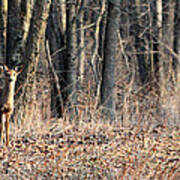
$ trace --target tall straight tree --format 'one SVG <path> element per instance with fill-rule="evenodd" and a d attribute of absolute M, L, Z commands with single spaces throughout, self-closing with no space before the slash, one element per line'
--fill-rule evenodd
<path fill-rule="evenodd" d="M 26 44 L 25 46 L 24 57 L 25 60 L 24 63 L 25 64 L 23 72 L 21 76 L 22 81 L 21 83 L 23 86 L 23 92 L 21 96 L 22 98 L 23 96 L 22 103 L 25 109 L 23 115 L 25 120 L 28 115 L 29 117 L 29 111 L 33 111 L 31 108 L 31 106 L 35 100 L 36 96 L 33 93 L 35 88 L 34 85 L 35 76 L 39 55 L 40 44 L 44 38 L 46 29 L 47 21 L 49 14 L 49 10 L 51 2 L 51 0 L 42 0 L 40 1 L 35 1 L 33 9 L 33 13 L 30 24 L 29 31 Z"/>
<path fill-rule="evenodd" d="M 84 20 L 84 16 L 86 11 L 86 7 L 88 3 L 88 1 L 86 0 L 83 0 L 79 1 L 79 6 L 80 6 L 78 14 L 79 15 L 78 24 L 79 31 L 78 32 L 78 41 L 79 47 L 78 51 L 79 65 L 80 66 L 79 71 L 79 76 L 81 84 L 82 84 L 85 78 L 85 57 L 86 59 L 85 50 L 85 36 L 84 23 L 85 25 Z"/>
<path fill-rule="evenodd" d="M 22 0 L 24 1 L 16 0 L 8 0 L 8 13 L 7 20 L 8 18 L 7 25 L 7 59 L 6 57 L 8 66 L 12 66 L 19 63 L 21 61 L 21 57 L 25 48 L 25 42 L 26 42 L 30 24 L 31 15 L 33 4 L 31 0 Z"/>
<path fill-rule="evenodd" d="M 167 86 L 169 86 L 173 87 L 173 85 L 175 82 L 175 74 L 173 66 L 173 56 L 171 52 L 169 51 L 173 51 L 174 47 L 174 23 L 175 5 L 175 1 L 173 0 L 167 0 L 163 1 L 163 43 L 165 46 L 162 56 L 164 60 L 164 72 L 166 80 L 165 79 L 166 89 L 166 91 L 170 90 L 169 93 L 173 89 L 167 88 Z"/>
<path fill-rule="evenodd" d="M 101 44 L 104 44 L 104 34 L 106 15 L 106 0 L 102 0 L 102 1 L 98 3 L 100 9 L 98 14 L 93 14 L 92 19 L 94 18 L 95 22 L 95 26 L 93 35 L 94 43 L 93 41 L 92 56 L 91 61 L 94 75 L 95 83 L 96 83 L 95 92 L 95 96 L 97 96 L 97 98 L 100 94 L 100 90 L 101 82 L 100 76 L 101 76 L 99 71 L 102 71 L 100 70 L 99 70 L 100 58 L 103 59 L 103 52 L 102 48 L 105 47 Z"/>
<path fill-rule="evenodd" d="M 6 43 L 6 35 L 7 19 L 7 0 L 1 0 L 0 3 L 0 62 L 4 62 L 5 61 Z"/>
<path fill-rule="evenodd" d="M 46 40 L 47 38 L 50 46 L 50 52 L 52 55 L 53 65 L 56 71 L 60 72 L 58 74 L 57 72 L 58 80 L 58 84 L 60 84 L 60 90 L 61 92 L 58 91 L 57 86 L 57 82 L 52 81 L 51 84 L 52 84 L 51 93 L 51 103 L 52 115 L 55 116 L 61 116 L 63 112 L 63 103 L 60 94 L 60 93 L 64 92 L 62 91 L 64 87 L 64 68 L 65 70 L 64 63 L 64 50 L 62 50 L 64 47 L 64 30 L 61 22 L 63 22 L 63 16 L 66 16 L 60 8 L 57 7 L 61 7 L 63 3 L 61 0 L 52 0 L 48 21 L 48 24 L 46 32 Z"/>
<path fill-rule="evenodd" d="M 156 70 L 155 76 L 157 80 L 158 84 L 157 93 L 159 97 L 163 94 L 161 93 L 164 92 L 164 75 L 163 60 L 161 55 L 162 49 L 162 48 L 161 44 L 163 35 L 162 31 L 163 19 L 163 7 L 162 0 L 157 0 L 156 2 L 155 0 L 156 14 L 154 17 L 154 26 L 155 26 L 157 30 L 156 31 L 154 45 L 154 50 L 156 53 L 154 54 L 154 58 L 155 72 Z"/>
<path fill-rule="evenodd" d="M 108 9 L 107 22 L 105 38 L 105 44 L 104 49 L 105 47 L 104 54 L 104 58 L 102 74 L 102 78 L 101 95 L 101 104 L 104 106 L 103 111 L 107 117 L 111 120 L 115 120 L 115 102 L 114 93 L 115 81 L 114 76 L 115 66 L 115 62 L 116 50 L 118 42 L 118 33 L 120 17 L 120 0 L 109 0 L 108 3 Z"/>
<path fill-rule="evenodd" d="M 13 56 L 13 51 L 16 46 L 16 43 L 21 39 L 20 35 L 21 23 L 21 1 L 17 0 L 8 0 L 8 12 L 7 31 L 7 62 L 9 65 L 11 61 Z"/>
<path fill-rule="evenodd" d="M 75 106 L 77 102 L 76 88 L 78 87 L 76 86 L 77 80 L 77 67 L 78 63 L 77 52 L 77 29 L 76 9 L 76 5 L 73 1 L 69 1 L 68 3 L 67 1 L 67 21 L 66 26 L 67 24 L 66 31 L 66 53 L 67 57 L 66 64 L 66 73 L 67 89 L 67 93 L 68 103 L 70 103 L 70 106 L 71 108 Z"/>
<path fill-rule="evenodd" d="M 137 0 L 135 1 L 136 7 L 135 13 L 136 15 L 134 21 L 134 27 L 135 33 L 134 31 L 135 42 L 135 46 L 137 53 L 137 60 L 139 72 L 140 82 L 143 84 L 147 82 L 148 76 L 147 64 L 148 60 L 148 55 L 149 54 L 145 53 L 147 44 L 146 45 L 147 39 L 146 35 L 147 36 L 145 32 L 142 31 L 144 31 L 144 27 L 145 23 L 148 23 L 147 15 L 146 15 L 145 11 L 147 11 L 147 9 L 141 5 L 142 1 L 141 0 Z M 148 24 L 145 25 L 148 26 Z M 144 14 L 143 16 L 141 15 Z"/>
<path fill-rule="evenodd" d="M 175 52 L 179 57 L 180 53 L 180 30 L 179 32 L 180 28 L 180 1 L 178 0 L 176 0 L 175 5 L 175 13 L 174 22 L 175 20 L 174 25 L 174 50 Z M 174 59 L 174 67 L 175 69 L 177 82 L 180 82 L 178 81 L 180 81 L 180 65 L 179 58 L 175 58 L 177 59 Z M 180 85 L 179 83 L 178 83 L 178 88 Z"/>

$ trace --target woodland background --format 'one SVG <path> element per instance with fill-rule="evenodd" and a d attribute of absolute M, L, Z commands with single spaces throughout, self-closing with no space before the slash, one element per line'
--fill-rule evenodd
<path fill-rule="evenodd" d="M 24 65 L 23 71 L 19 76 L 16 86 L 15 107 L 12 126 L 12 135 L 11 149 L 2 149 L 1 163 L 0 170 L 3 178 L 50 178 L 62 177 L 82 179 L 87 178 L 101 179 L 105 177 L 109 179 L 125 178 L 158 179 L 167 179 L 179 177 L 179 157 L 178 159 L 180 111 L 180 0 L 174 0 L 78 0 L 0 0 L 0 61 L 12 67 L 20 63 Z M 81 150 L 82 146 L 88 151 Z"/>

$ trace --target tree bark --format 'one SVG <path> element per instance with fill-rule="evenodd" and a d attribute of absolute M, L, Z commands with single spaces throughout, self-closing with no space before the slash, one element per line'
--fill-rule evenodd
<path fill-rule="evenodd" d="M 32 113 L 33 111 L 31 107 L 33 103 L 34 103 L 36 99 L 36 95 L 34 92 L 35 88 L 34 83 L 36 70 L 39 56 L 39 53 L 40 43 L 44 38 L 47 21 L 49 13 L 49 9 L 51 2 L 50 0 L 42 0 L 40 1 L 35 1 L 34 7 L 33 10 L 33 15 L 31 20 L 29 33 L 27 39 L 26 46 L 25 44 L 24 64 L 25 64 L 23 72 L 21 75 L 21 86 L 23 87 L 23 91 L 21 96 L 25 110 L 24 109 L 23 119 L 28 119 L 27 116 L 28 118 L 30 111 L 29 113 L 30 108 Z"/>
<path fill-rule="evenodd" d="M 66 64 L 66 72 L 67 92 L 68 103 L 71 105 L 69 107 L 73 108 L 76 105 L 77 101 L 77 96 L 76 92 L 77 88 L 77 67 L 78 63 L 77 52 L 77 33 L 76 14 L 76 8 L 75 3 L 71 2 L 68 2 L 67 7 L 67 22 L 66 33 L 67 31 L 66 38 L 66 59 L 67 57 Z"/>
<path fill-rule="evenodd" d="M 100 72 L 100 58 L 97 56 L 100 54 L 97 54 L 101 51 L 100 48 L 103 48 L 99 46 L 101 46 L 100 40 L 102 40 L 103 40 L 103 38 L 101 39 L 100 34 L 102 31 L 103 26 L 101 26 L 102 20 L 106 11 L 106 0 L 102 0 L 102 2 L 98 4 L 100 4 L 100 11 L 97 18 L 95 25 L 94 31 L 95 31 L 93 35 L 95 36 L 93 38 L 94 40 L 92 52 L 92 56 L 91 61 L 93 73 L 96 85 L 95 90 L 95 96 L 99 98 L 100 94 L 101 80 L 100 75 L 101 77 L 99 70 Z M 104 35 L 102 34 L 101 34 L 102 36 Z M 96 20 L 96 17 L 95 18 Z"/>
<path fill-rule="evenodd" d="M 136 0 L 136 13 L 135 19 L 136 17 L 135 24 L 135 34 L 134 32 L 135 40 L 135 45 L 137 56 L 138 69 L 139 73 L 138 76 L 140 80 L 140 83 L 144 84 L 147 83 L 148 77 L 148 68 L 147 70 L 148 64 L 148 54 L 144 51 L 146 51 L 145 47 L 147 46 L 146 42 L 146 33 L 144 31 L 144 23 L 147 23 L 147 19 L 145 20 L 143 19 L 147 16 L 142 11 L 141 1 L 140 0 Z M 143 16 L 141 15 L 144 14 Z"/>
<path fill-rule="evenodd" d="M 32 63 L 33 64 L 36 65 L 38 58 L 39 52 L 39 48 L 40 42 L 45 34 L 46 27 L 47 23 L 47 19 L 49 14 L 49 9 L 51 2 L 50 0 L 43 0 L 39 1 L 36 1 L 33 10 L 33 15 L 31 21 L 29 33 L 27 38 L 27 42 L 25 48 L 25 60 L 26 66 L 25 70 L 30 72 L 34 72 L 33 71 L 34 68 L 30 67 Z"/>
<path fill-rule="evenodd" d="M 173 66 L 173 56 L 170 52 L 169 50 L 170 48 L 172 52 L 174 48 L 174 19 L 175 5 L 175 1 L 173 0 L 166 0 L 164 1 L 163 2 L 163 12 L 163 44 L 165 45 L 163 54 L 162 55 L 162 56 L 164 60 L 164 69 L 166 81 L 165 83 L 166 85 L 166 89 L 168 92 L 168 86 L 171 87 L 169 86 L 173 87 L 174 82 L 175 84 L 175 79 L 174 77 L 175 73 Z M 171 90 L 172 92 L 172 87 Z"/>
<path fill-rule="evenodd" d="M 175 5 L 175 13 L 174 24 L 175 22 L 174 31 L 174 49 L 175 53 L 179 56 L 179 58 L 174 59 L 174 63 L 173 65 L 175 70 L 176 76 L 175 74 L 176 80 L 178 83 L 178 87 L 180 87 L 180 83 L 179 85 L 180 80 L 180 30 L 179 32 L 180 28 L 180 1 L 178 0 L 176 0 Z"/>
<path fill-rule="evenodd" d="M 165 90 L 165 83 L 164 79 L 165 81 L 164 72 L 164 60 L 162 58 L 162 43 L 161 45 L 162 41 L 163 34 L 162 30 L 163 26 L 163 7 L 162 0 L 157 0 L 156 3 L 157 19 L 156 18 L 157 34 L 157 44 L 158 56 L 157 54 L 158 62 L 158 76 L 159 90 L 159 94 L 160 92 L 159 96 L 162 96 Z"/>
<path fill-rule="evenodd" d="M 9 0 L 8 3 L 8 19 L 7 38 L 7 64 L 11 67 L 12 67 L 17 64 L 21 63 L 22 59 L 22 54 L 25 52 L 23 52 L 25 49 L 25 43 L 27 39 L 28 32 L 30 24 L 31 12 L 33 4 L 32 5 L 31 0 L 25 0 L 21 1 L 17 0 Z"/>
<path fill-rule="evenodd" d="M 108 3 L 108 8 L 107 23 L 105 39 L 105 47 L 104 53 L 105 51 L 104 58 L 103 68 L 102 77 L 101 96 L 101 103 L 104 107 L 103 112 L 111 121 L 115 119 L 115 101 L 114 96 L 115 96 L 114 92 L 115 82 L 114 76 L 115 66 L 116 51 L 118 40 L 117 42 L 118 36 L 119 23 L 120 13 L 120 2 L 119 0 L 113 1 L 109 0 Z"/>
<path fill-rule="evenodd" d="M 21 2 L 18 0 L 8 0 L 8 22 L 7 27 L 8 25 L 7 32 L 7 64 L 10 65 L 12 61 L 13 52 L 15 47 L 16 47 L 16 43 L 21 40 L 21 31 L 20 33 L 21 25 L 21 13 L 20 15 L 21 9 Z"/>
<path fill-rule="evenodd" d="M 85 79 L 85 60 L 86 56 L 85 51 L 85 36 L 84 23 L 85 25 L 84 20 L 84 16 L 87 4 L 87 0 L 81 0 L 79 5 L 80 7 L 80 9 L 78 13 L 79 14 L 78 25 L 78 41 L 79 47 L 78 51 L 79 65 L 79 77 L 81 85 L 82 85 Z"/>
<path fill-rule="evenodd" d="M 64 103 L 63 103 L 61 98 L 60 97 L 59 93 L 63 94 L 63 90 L 65 86 L 64 77 L 65 66 L 63 65 L 65 64 L 64 60 L 64 54 L 65 54 L 63 49 L 65 45 L 64 40 L 63 31 L 60 30 L 60 26 L 62 25 L 59 23 L 63 21 L 62 18 L 60 22 L 59 17 L 63 18 L 61 17 L 63 16 L 59 16 L 60 12 L 60 9 L 57 8 L 59 4 L 58 4 L 56 0 L 53 0 L 50 9 L 50 13 L 48 21 L 48 24 L 46 32 L 46 37 L 48 40 L 50 47 L 51 56 L 53 60 L 52 66 L 53 64 L 54 68 L 58 73 L 57 72 L 58 78 L 58 83 L 60 86 L 60 88 L 61 92 L 58 92 L 57 85 L 57 81 L 52 81 L 51 85 L 52 83 L 51 95 L 52 93 L 51 100 L 52 98 L 51 102 L 52 116 L 58 116 L 58 117 L 62 116 Z"/>
<path fill-rule="evenodd" d="M 0 3 L 0 62 L 4 62 L 3 63 L 5 62 L 6 52 L 6 35 L 7 19 L 7 0 L 1 0 Z"/>

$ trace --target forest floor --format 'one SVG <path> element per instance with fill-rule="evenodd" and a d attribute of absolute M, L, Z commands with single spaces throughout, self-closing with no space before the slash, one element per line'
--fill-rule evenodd
<path fill-rule="evenodd" d="M 113 180 L 118 179 L 129 180 L 149 180 L 151 179 L 176 180 L 180 179 L 180 133 L 179 128 L 176 127 L 169 129 L 165 127 L 161 126 L 145 128 L 139 127 L 129 128 L 125 128 L 115 125 L 108 125 L 101 123 L 97 124 L 93 123 L 86 124 L 86 123 L 78 125 L 62 122 L 60 120 L 55 123 L 49 124 L 49 128 L 43 128 L 38 130 L 32 129 L 28 132 L 21 132 L 15 137 L 11 137 L 11 145 L 7 148 L 3 146 L 0 147 L 0 180 L 11 179 L 45 179 L 78 179 L 102 179 Z"/>

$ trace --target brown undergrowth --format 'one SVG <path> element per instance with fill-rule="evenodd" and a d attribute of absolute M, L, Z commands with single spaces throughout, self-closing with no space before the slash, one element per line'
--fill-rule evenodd
<path fill-rule="evenodd" d="M 176 180 L 180 179 L 180 138 L 179 127 L 167 128 L 163 126 L 149 127 L 148 128 L 138 127 L 124 128 L 118 125 L 111 125 L 103 123 L 84 123 L 82 122 L 78 125 L 66 122 L 60 119 L 61 120 L 55 120 L 43 126 L 45 128 L 33 129 L 26 132 L 18 131 L 16 137 L 11 135 L 11 142 L 9 148 L 0 146 L 0 179 L 109 179 L 138 179 L 148 180 L 151 179 L 171 179 Z"/>

